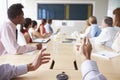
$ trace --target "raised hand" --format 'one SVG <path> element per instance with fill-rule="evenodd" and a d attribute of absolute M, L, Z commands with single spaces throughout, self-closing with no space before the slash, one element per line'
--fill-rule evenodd
<path fill-rule="evenodd" d="M 49 62 L 50 58 L 50 56 L 49 58 L 50 54 L 43 54 L 43 52 L 47 49 L 42 49 L 39 54 L 32 63 L 28 64 L 28 71 L 33 71 L 39 68 L 41 65 Z"/>
<path fill-rule="evenodd" d="M 80 53 L 83 61 L 84 60 L 90 60 L 91 58 L 92 45 L 91 44 L 88 38 L 84 38 L 83 40 L 82 38 L 82 43 L 80 47 Z"/>

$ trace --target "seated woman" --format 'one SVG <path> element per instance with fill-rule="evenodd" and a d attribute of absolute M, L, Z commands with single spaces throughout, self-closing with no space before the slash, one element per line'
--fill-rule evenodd
<path fill-rule="evenodd" d="M 113 11 L 113 24 L 116 31 L 120 32 L 120 7 L 119 7 L 114 10 Z"/>
<path fill-rule="evenodd" d="M 90 16 L 87 22 L 86 21 L 87 27 L 84 33 L 79 35 L 81 36 L 80 37 L 84 38 L 83 37 L 93 38 L 91 37 L 96 37 L 100 34 L 101 30 L 97 24 L 97 20 L 95 16 L 91 16 L 91 18 Z"/>
<path fill-rule="evenodd" d="M 41 23 L 38 29 L 39 34 L 40 33 L 43 38 L 49 37 L 51 35 L 48 33 L 46 33 L 45 27 L 46 21 L 47 23 L 46 19 L 42 19 Z"/>
<path fill-rule="evenodd" d="M 113 21 L 114 26 L 116 26 L 117 31 L 118 31 L 115 37 L 115 39 L 112 45 L 112 49 L 118 53 L 120 53 L 120 8 L 119 7 L 114 10 L 113 11 L 114 18 L 113 16 L 114 21 L 113 19 L 114 23 Z"/>
<path fill-rule="evenodd" d="M 26 22 L 22 25 L 21 26 L 21 32 L 23 33 L 27 43 L 31 43 L 32 41 L 32 39 L 31 39 L 29 34 L 28 31 L 32 24 L 32 20 L 30 18 L 26 18 L 25 21 Z"/>
<path fill-rule="evenodd" d="M 30 36 L 32 40 L 38 38 L 42 38 L 42 37 L 40 33 L 36 31 L 37 25 L 37 23 L 34 19 L 32 22 L 32 26 L 31 29 L 30 27 L 28 31 Z"/>
<path fill-rule="evenodd" d="M 111 47 L 112 44 L 114 40 L 114 38 L 117 32 L 113 26 L 113 19 L 110 17 L 106 17 L 108 16 L 104 17 L 104 19 L 102 21 L 102 27 L 101 25 L 102 30 L 99 36 L 91 39 L 93 43 L 97 44 L 101 44 L 106 46 L 107 47 Z"/>

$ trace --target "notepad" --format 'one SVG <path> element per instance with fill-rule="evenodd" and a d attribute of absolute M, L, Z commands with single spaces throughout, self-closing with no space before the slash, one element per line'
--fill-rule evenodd
<path fill-rule="evenodd" d="M 40 38 L 32 40 L 32 42 L 43 43 L 47 43 L 50 39 L 51 38 L 41 39 L 43 38 Z"/>
<path fill-rule="evenodd" d="M 73 44 L 75 40 L 76 42 L 76 39 L 72 38 L 66 38 L 61 42 L 64 43 L 69 43 L 67 44 L 72 43 Z"/>
<path fill-rule="evenodd" d="M 114 58 L 118 56 L 120 56 L 120 54 L 116 53 L 117 52 L 105 51 L 99 51 L 101 52 L 92 53 L 92 56 L 100 57 L 102 58 L 109 59 L 107 60 Z"/>
<path fill-rule="evenodd" d="M 77 41 L 76 40 L 75 38 L 65 38 L 65 40 L 73 41 Z"/>

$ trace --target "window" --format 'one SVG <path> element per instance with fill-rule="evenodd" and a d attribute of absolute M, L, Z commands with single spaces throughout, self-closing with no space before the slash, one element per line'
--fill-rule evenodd
<path fill-rule="evenodd" d="M 62 4 L 39 4 L 38 7 L 38 19 L 43 19 L 43 18 L 47 19 L 51 18 L 52 19 L 61 19 L 59 20 L 64 19 L 64 5 Z"/>
<path fill-rule="evenodd" d="M 91 4 L 39 4 L 36 6 L 38 6 L 37 10 L 38 10 L 37 14 L 37 18 L 40 19 L 44 19 L 42 18 L 46 19 L 50 19 L 49 18 L 56 20 L 85 20 L 90 16 L 92 15 L 93 7 L 93 5 Z"/>

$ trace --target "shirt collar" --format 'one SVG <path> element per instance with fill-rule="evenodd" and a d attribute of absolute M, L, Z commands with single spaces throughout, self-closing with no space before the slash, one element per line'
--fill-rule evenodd
<path fill-rule="evenodd" d="M 7 21 L 14 27 L 12 28 L 16 28 L 16 25 L 10 20 Z"/>

